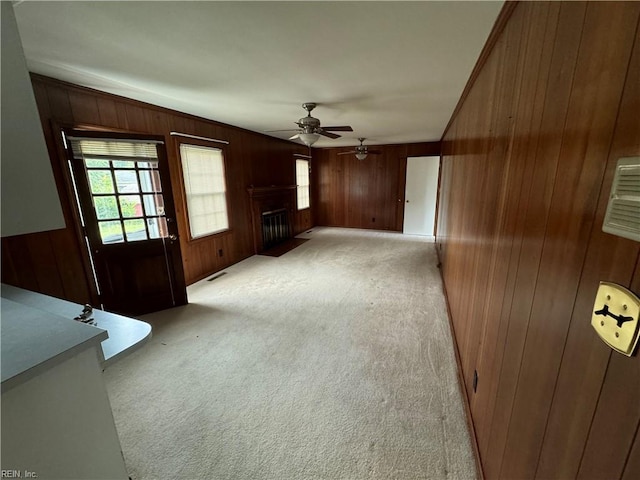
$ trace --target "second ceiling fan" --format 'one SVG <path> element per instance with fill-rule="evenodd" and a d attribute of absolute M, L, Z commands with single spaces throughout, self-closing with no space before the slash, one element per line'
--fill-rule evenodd
<path fill-rule="evenodd" d="M 311 116 L 311 111 L 318 105 L 315 103 L 305 103 L 301 105 L 308 113 L 308 115 L 299 119 L 296 123 L 299 127 L 298 132 L 289 139 L 291 140 L 299 138 L 305 145 L 310 146 L 316 142 L 321 136 L 324 136 L 333 139 L 339 138 L 341 136 L 332 132 L 338 131 L 349 132 L 353 131 L 352 126 L 336 126 L 322 127 L 319 119 Z M 274 130 L 277 131 L 293 131 L 297 129 L 290 129 L 288 130 Z"/>
<path fill-rule="evenodd" d="M 369 150 L 367 146 L 363 145 L 363 143 L 366 138 L 361 137 L 357 139 L 360 141 L 360 145 L 355 147 L 355 150 L 350 150 L 352 151 L 338 153 L 337 155 L 343 155 L 354 154 L 358 160 L 364 160 L 369 154 L 373 155 L 377 155 L 383 153 L 378 150 Z"/>

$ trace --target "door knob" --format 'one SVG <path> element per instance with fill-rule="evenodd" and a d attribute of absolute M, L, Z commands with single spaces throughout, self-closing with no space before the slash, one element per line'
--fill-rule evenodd
<path fill-rule="evenodd" d="M 172 241 L 176 241 L 178 237 L 176 234 L 171 234 L 167 237 Z"/>

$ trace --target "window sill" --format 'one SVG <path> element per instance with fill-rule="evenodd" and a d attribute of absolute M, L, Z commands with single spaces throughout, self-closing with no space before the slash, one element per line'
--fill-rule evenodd
<path fill-rule="evenodd" d="M 230 227 L 228 229 L 196 238 L 193 238 L 189 236 L 187 242 L 190 244 L 195 244 L 205 242 L 205 241 L 214 239 L 231 234 L 233 231 Z"/>

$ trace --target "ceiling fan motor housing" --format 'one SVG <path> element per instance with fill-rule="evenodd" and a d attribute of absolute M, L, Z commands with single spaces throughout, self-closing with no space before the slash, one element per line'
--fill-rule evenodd
<path fill-rule="evenodd" d="M 300 119 L 297 123 L 298 126 L 306 131 L 308 130 L 312 131 L 320 127 L 320 120 L 316 118 L 309 116 Z"/>

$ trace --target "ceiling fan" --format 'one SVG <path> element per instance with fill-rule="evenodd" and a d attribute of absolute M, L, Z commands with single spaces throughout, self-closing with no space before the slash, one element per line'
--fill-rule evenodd
<path fill-rule="evenodd" d="M 354 130 L 349 126 L 339 126 L 321 127 L 321 123 L 319 119 L 311 116 L 311 111 L 318 105 L 315 103 L 303 103 L 302 106 L 308 113 L 308 115 L 299 119 L 296 123 L 300 129 L 273 130 L 269 132 L 288 131 L 299 131 L 289 139 L 292 140 L 298 138 L 306 145 L 310 147 L 312 145 L 319 139 L 321 135 L 333 139 L 339 138 L 341 136 L 331 132 L 334 131 L 340 131 L 351 132 Z"/>
<path fill-rule="evenodd" d="M 355 147 L 355 150 L 344 152 L 339 153 L 336 155 L 341 155 L 354 154 L 358 160 L 364 160 L 369 154 L 376 155 L 383 153 L 378 150 L 369 150 L 367 146 L 363 145 L 365 138 L 361 137 L 357 139 L 360 141 L 360 145 Z"/>

